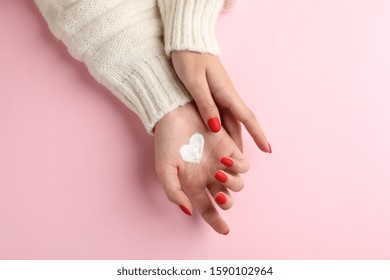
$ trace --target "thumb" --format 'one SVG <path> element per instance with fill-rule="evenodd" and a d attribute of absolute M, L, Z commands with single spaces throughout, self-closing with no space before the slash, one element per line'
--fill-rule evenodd
<path fill-rule="evenodd" d="M 165 192 L 169 200 L 173 203 L 179 206 L 182 211 L 186 214 L 192 216 L 193 211 L 193 207 L 191 202 L 187 195 L 183 192 L 178 176 L 177 172 L 177 168 L 172 166 L 162 165 L 156 168 L 157 174 L 160 179 L 163 186 Z"/>

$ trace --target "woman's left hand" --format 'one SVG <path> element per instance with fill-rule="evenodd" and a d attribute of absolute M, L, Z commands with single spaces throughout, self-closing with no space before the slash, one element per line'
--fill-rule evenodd
<path fill-rule="evenodd" d="M 244 187 L 244 183 L 239 174 L 246 172 L 249 168 L 249 163 L 224 129 L 216 134 L 208 131 L 203 122 L 195 105 L 192 102 L 169 113 L 158 122 L 155 128 L 155 158 L 156 170 L 169 200 L 181 208 L 187 214 L 191 216 L 195 208 L 199 211 L 205 221 L 218 233 L 225 234 L 229 233 L 229 228 L 216 209 L 209 196 L 208 191 L 221 209 L 229 209 L 233 203 L 229 190 L 235 192 L 239 191 Z M 180 155 L 179 151 L 182 146 L 188 144 L 189 138 L 197 132 L 204 136 L 204 145 L 202 155 L 199 163 L 185 162 Z"/>

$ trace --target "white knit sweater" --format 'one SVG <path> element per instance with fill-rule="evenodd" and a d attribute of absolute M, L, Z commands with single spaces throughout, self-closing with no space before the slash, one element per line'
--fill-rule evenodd
<path fill-rule="evenodd" d="M 34 0 L 47 22 L 53 34 L 65 44 L 73 57 L 85 63 L 96 80 L 105 86 L 127 106 L 139 116 L 149 133 L 152 133 L 155 124 L 167 113 L 191 101 L 191 97 L 174 72 L 169 56 L 172 50 L 189 50 L 214 54 L 219 53 L 214 34 L 214 27 L 216 19 L 223 5 L 223 0 L 157 0 L 133 0 Z"/>
<path fill-rule="evenodd" d="M 214 28 L 216 20 L 224 2 L 220 0 L 158 0 L 159 5 L 164 26 L 164 34 L 165 50 L 168 56 L 172 50 L 187 50 L 218 55 L 219 51 L 218 45 L 215 36 Z"/>

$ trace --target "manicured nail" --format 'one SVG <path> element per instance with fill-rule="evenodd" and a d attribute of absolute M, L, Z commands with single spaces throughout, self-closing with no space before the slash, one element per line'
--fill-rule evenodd
<path fill-rule="evenodd" d="M 232 167 L 233 165 L 233 161 L 228 158 L 224 157 L 221 159 L 221 163 L 226 166 L 228 167 Z"/>
<path fill-rule="evenodd" d="M 223 193 L 221 193 L 217 195 L 215 199 L 215 200 L 218 204 L 222 204 L 221 205 L 226 203 L 227 199 L 225 194 Z"/>
<path fill-rule="evenodd" d="M 186 214 L 190 216 L 192 216 L 191 212 L 185 207 L 183 205 L 179 205 L 180 209 Z"/>
<path fill-rule="evenodd" d="M 272 149 L 270 144 L 268 143 L 269 148 L 270 152 L 268 153 L 272 153 Z"/>
<path fill-rule="evenodd" d="M 230 231 L 229 229 L 224 233 L 222 234 L 224 235 L 228 235 Z"/>
<path fill-rule="evenodd" d="M 227 179 L 227 177 L 223 172 L 219 171 L 217 173 L 216 171 L 215 177 L 217 180 L 223 183 L 226 183 Z"/>
<path fill-rule="evenodd" d="M 210 119 L 209 119 L 207 123 L 208 125 L 208 126 L 212 132 L 216 133 L 220 131 L 221 127 L 221 125 L 218 118 L 212 118 Z"/>

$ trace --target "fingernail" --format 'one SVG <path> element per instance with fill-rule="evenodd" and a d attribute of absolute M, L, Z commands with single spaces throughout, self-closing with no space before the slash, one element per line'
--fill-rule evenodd
<path fill-rule="evenodd" d="M 224 233 L 222 234 L 224 235 L 228 235 L 230 231 L 229 229 Z"/>
<path fill-rule="evenodd" d="M 216 171 L 215 177 L 217 180 L 223 183 L 225 183 L 227 181 L 227 177 L 223 172 L 219 171 L 217 173 Z"/>
<path fill-rule="evenodd" d="M 270 144 L 268 143 L 269 148 L 270 152 L 268 153 L 272 153 L 272 149 Z"/>
<path fill-rule="evenodd" d="M 228 167 L 232 167 L 233 165 L 233 161 L 228 158 L 224 157 L 221 159 L 221 163 L 226 166 Z"/>
<path fill-rule="evenodd" d="M 221 205 L 226 203 L 227 199 L 225 194 L 221 193 L 217 195 L 215 199 L 215 200 L 218 204 L 222 204 Z"/>
<path fill-rule="evenodd" d="M 191 212 L 185 207 L 183 205 L 179 205 L 180 209 L 186 214 L 190 216 L 192 216 Z"/>
<path fill-rule="evenodd" d="M 212 132 L 216 133 L 220 131 L 221 127 L 221 125 L 218 118 L 212 118 L 210 119 L 209 119 L 207 123 L 208 125 L 208 126 Z"/>

